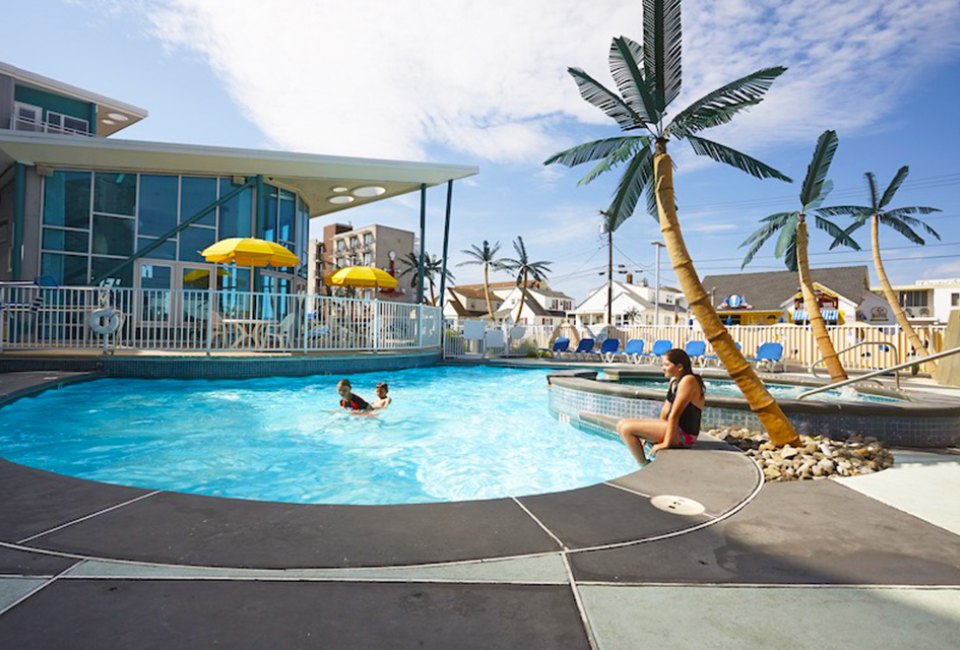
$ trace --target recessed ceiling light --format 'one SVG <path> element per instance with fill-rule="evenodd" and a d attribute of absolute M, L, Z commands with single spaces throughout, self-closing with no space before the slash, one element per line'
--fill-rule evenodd
<path fill-rule="evenodd" d="M 112 120 L 108 119 L 104 119 L 100 121 L 104 124 L 110 125 L 114 125 L 116 122 Z"/>
<path fill-rule="evenodd" d="M 339 186 L 335 187 L 333 187 L 332 190 L 334 192 L 343 193 L 341 192 L 345 192 L 349 189 L 347 187 Z"/>
<path fill-rule="evenodd" d="M 118 122 L 124 122 L 129 120 L 129 116 L 115 112 L 107 113 L 107 117 Z"/>
<path fill-rule="evenodd" d="M 352 194 L 357 197 L 373 197 L 381 195 L 385 193 L 386 189 L 380 186 L 364 186 L 356 188 L 352 191 Z"/>
<path fill-rule="evenodd" d="M 344 204 L 349 203 L 354 201 L 354 197 L 343 195 L 339 196 L 328 197 L 328 202 L 335 204 Z"/>

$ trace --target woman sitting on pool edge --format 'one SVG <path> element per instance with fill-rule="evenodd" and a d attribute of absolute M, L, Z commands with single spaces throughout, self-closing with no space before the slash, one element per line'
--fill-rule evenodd
<path fill-rule="evenodd" d="M 701 377 L 693 373 L 691 360 L 684 350 L 675 348 L 668 351 L 663 357 L 662 366 L 663 373 L 670 380 L 665 401 L 658 419 L 620 419 L 617 424 L 617 431 L 637 461 L 642 465 L 649 461 L 644 452 L 644 440 L 653 443 L 650 454 L 655 455 L 659 450 L 674 447 L 689 447 L 695 443 L 700 430 L 705 394 L 705 388 Z"/>

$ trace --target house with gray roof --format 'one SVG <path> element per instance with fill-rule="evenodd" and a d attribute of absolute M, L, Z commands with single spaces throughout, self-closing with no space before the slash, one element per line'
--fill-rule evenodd
<path fill-rule="evenodd" d="M 711 295 L 712 303 L 723 321 L 728 324 L 752 325 L 786 323 L 804 324 L 809 317 L 804 308 L 797 272 L 779 271 L 704 276 L 702 284 Z M 858 322 L 875 325 L 894 325 L 892 310 L 883 298 L 869 290 L 867 266 L 846 266 L 810 270 L 821 313 L 827 323 L 840 325 Z"/>

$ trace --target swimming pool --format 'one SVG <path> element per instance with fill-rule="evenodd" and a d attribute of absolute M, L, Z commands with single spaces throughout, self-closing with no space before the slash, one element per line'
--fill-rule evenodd
<path fill-rule="evenodd" d="M 559 491 L 593 484 L 634 471 L 636 466 L 620 442 L 612 436 L 591 435 L 559 422 L 548 411 L 547 370 L 437 366 L 384 373 L 348 375 L 356 393 L 370 400 L 377 381 L 388 381 L 394 404 L 375 416 L 354 416 L 337 409 L 336 376 L 242 380 L 166 380 L 104 379 L 72 385 L 19 400 L 0 409 L 0 456 L 25 465 L 75 477 L 139 487 L 236 498 L 304 503 L 387 504 L 472 500 Z"/>

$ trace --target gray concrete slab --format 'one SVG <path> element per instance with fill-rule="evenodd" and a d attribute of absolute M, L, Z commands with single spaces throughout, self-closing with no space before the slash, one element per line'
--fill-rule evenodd
<path fill-rule="evenodd" d="M 45 583 L 45 579 L 21 577 L 0 577 L 0 613 L 4 610 Z"/>
<path fill-rule="evenodd" d="M 960 455 L 940 453 L 921 452 L 910 450 L 895 450 L 895 466 L 884 471 L 862 476 L 834 479 L 840 484 L 954 533 L 960 536 L 960 501 L 956 497 L 960 492 Z"/>
<path fill-rule="evenodd" d="M 748 588 L 584 586 L 579 591 L 599 646 L 602 650 L 649 648 L 736 650 L 747 648 L 776 648 L 784 650 L 810 648 L 955 648 L 960 627 L 960 591 L 953 589 L 936 590 L 876 588 L 866 589 L 836 588 Z"/>
<path fill-rule="evenodd" d="M 649 499 L 608 485 L 598 485 L 572 491 L 524 497 L 518 500 L 569 548 L 580 548 L 637 539 L 659 535 L 691 527 L 709 520 L 706 515 L 684 516 L 666 513 L 652 506 Z"/>
<path fill-rule="evenodd" d="M 19 465 L 0 459 L 0 493 L 3 497 L 0 501 L 0 540 L 14 542 L 140 496 L 148 494 L 147 490 L 98 483 L 59 475 Z"/>
<path fill-rule="evenodd" d="M 28 552 L 3 546 L 0 546 L 0 575 L 25 575 L 50 576 L 58 574 L 72 565 L 77 563 L 77 559 L 67 558 L 44 554 Z"/>
<path fill-rule="evenodd" d="M 616 549 L 571 554 L 569 558 L 577 581 L 688 583 L 960 585 L 960 537 L 829 481 L 807 481 L 766 485 L 755 500 L 729 519 L 688 535 Z"/>
<path fill-rule="evenodd" d="M 207 579 L 227 578 L 250 580 L 330 580 L 357 581 L 363 580 L 384 581 L 443 581 L 540 583 L 567 584 L 568 580 L 565 565 L 559 553 L 540 556 L 423 566 L 371 569 L 294 569 L 278 570 L 180 566 L 94 561 L 83 561 L 65 573 L 62 578 L 118 578 Z"/>
<path fill-rule="evenodd" d="M 224 499 L 172 493 L 162 493 L 35 540 L 38 547 L 104 558 L 164 563 L 245 568 L 320 568 L 371 567 L 430 563 L 559 551 L 558 545 L 511 499 L 437 504 L 366 507 L 290 504 Z"/>
<path fill-rule="evenodd" d="M 570 587 L 564 586 L 314 583 L 58 580 L 0 617 L 0 637 L 11 647 L 97 649 L 108 648 L 287 648 L 310 647 L 349 648 L 537 648 L 588 648 L 587 642 Z"/>
<path fill-rule="evenodd" d="M 702 503 L 710 514 L 719 515 L 733 508 L 754 492 L 762 481 L 762 476 L 753 461 L 740 452 L 718 441 L 697 441 L 696 446 L 690 449 L 671 449 L 659 454 L 657 459 L 639 471 L 609 482 L 649 495 L 668 494 L 686 497 Z"/>

